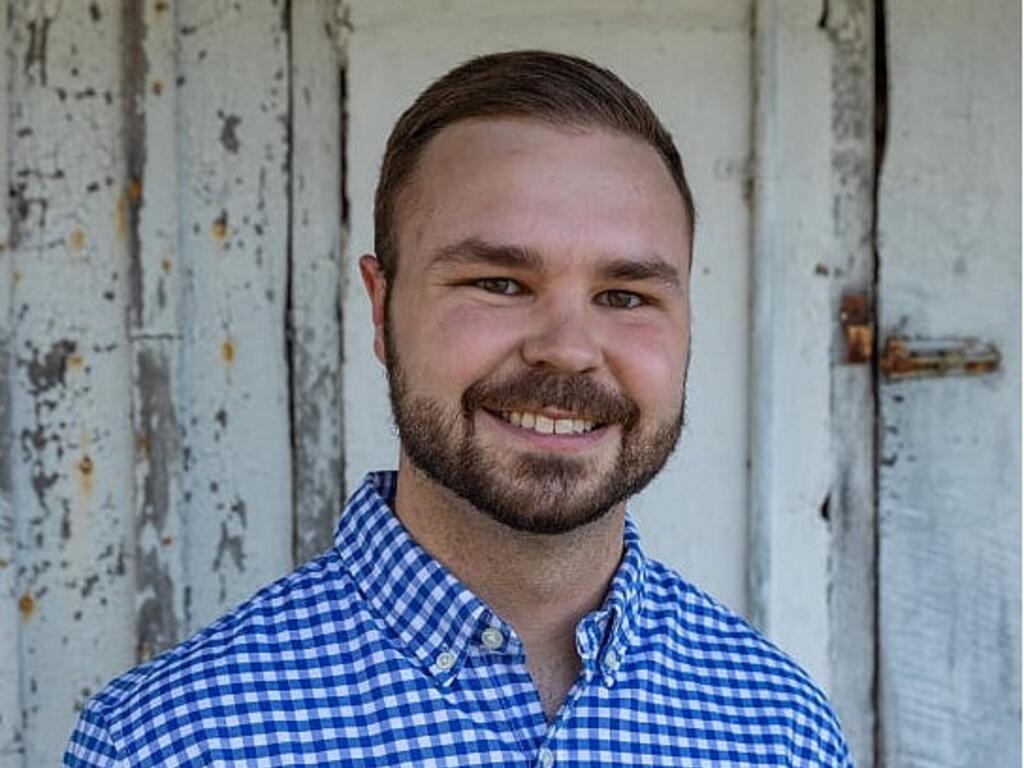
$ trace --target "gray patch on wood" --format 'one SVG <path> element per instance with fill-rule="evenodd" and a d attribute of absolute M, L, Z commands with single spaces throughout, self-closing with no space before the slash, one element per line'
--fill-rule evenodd
<path fill-rule="evenodd" d="M 222 121 L 222 126 L 220 136 L 220 141 L 223 147 L 229 152 L 233 154 L 237 154 L 239 150 L 240 146 L 237 130 L 242 120 L 240 116 L 228 114 L 218 111 L 218 115 Z"/>
<path fill-rule="evenodd" d="M 0 509 L 5 508 L 10 499 L 11 491 L 11 469 L 10 464 L 12 456 L 11 413 L 10 408 L 11 395 L 10 386 L 11 377 L 9 343 L 6 337 L 0 335 Z M 0 534 L 4 533 L 2 524 L 0 520 Z"/>
<path fill-rule="evenodd" d="M 128 178 L 128 188 L 124 203 L 126 207 L 128 247 L 131 264 L 129 275 L 130 293 L 130 304 L 138 321 L 144 316 L 144 291 L 141 258 L 140 216 L 139 212 L 144 192 L 144 173 L 147 147 L 146 143 L 145 112 L 143 108 L 143 92 L 149 80 L 149 66 L 143 43 L 145 32 L 141 4 L 132 0 L 123 0 L 121 17 L 122 81 L 121 122 Z"/>
<path fill-rule="evenodd" d="M 181 621 L 175 612 L 175 586 L 168 562 L 160 555 L 171 509 L 172 472 L 180 449 L 180 434 L 177 414 L 175 410 L 169 361 L 164 353 L 141 349 L 137 355 L 139 410 L 138 417 L 147 456 L 143 481 L 140 527 L 152 526 L 155 542 L 147 548 L 139 547 L 137 578 L 139 593 L 146 595 L 140 604 L 137 620 L 138 656 L 142 660 L 178 641 Z"/>
<path fill-rule="evenodd" d="M 24 61 L 23 71 L 30 85 L 33 81 L 33 70 L 37 71 L 39 84 L 45 87 L 47 83 L 47 69 L 48 41 L 50 26 L 52 22 L 51 18 L 42 13 L 36 18 L 28 21 L 26 26 L 29 34 L 29 42 Z"/>
<path fill-rule="evenodd" d="M 142 512 L 142 523 L 151 523 L 159 532 L 165 528 L 170 508 L 170 489 L 171 481 L 170 466 L 179 452 L 179 426 L 173 398 L 169 363 L 164 355 L 142 349 L 138 354 L 140 404 L 140 423 L 146 431 L 145 436 L 149 460 L 148 468 L 143 487 L 144 496 Z"/>
<path fill-rule="evenodd" d="M 33 400 L 34 426 L 21 428 L 20 439 L 24 462 L 30 466 L 30 483 L 44 516 L 38 522 L 49 517 L 52 510 L 47 497 L 50 488 L 58 482 L 61 474 L 57 471 L 48 472 L 47 468 L 53 465 L 49 459 L 60 460 L 64 453 L 60 429 L 50 430 L 44 415 L 54 409 L 61 398 L 56 392 L 65 388 L 68 359 L 77 351 L 77 343 L 69 339 L 62 339 L 53 343 L 45 353 L 41 353 L 31 342 L 27 341 L 26 346 L 31 353 L 30 357 L 18 359 L 17 366 L 23 369 L 27 377 L 29 386 L 28 391 Z"/>
<path fill-rule="evenodd" d="M 294 446 L 294 465 L 295 487 L 302 490 L 302 528 L 296 532 L 297 544 L 296 559 L 300 562 L 309 559 L 330 546 L 335 520 L 340 510 L 341 490 L 340 486 L 342 470 L 340 456 L 334 456 L 326 463 L 327 473 L 322 462 L 309 454 L 322 449 L 322 436 L 332 434 L 337 428 L 337 414 L 340 410 L 341 395 L 338 371 L 323 365 L 316 366 L 302 343 L 294 344 L 296 373 L 293 377 L 293 386 L 301 384 L 303 390 L 293 403 L 293 415 L 296 438 Z M 330 416 L 325 418 L 321 405 L 331 408 Z"/>
<path fill-rule="evenodd" d="M 62 339 L 53 343 L 48 351 L 41 356 L 36 348 L 29 342 L 25 343 L 32 353 L 31 359 L 23 359 L 18 362 L 24 367 L 31 386 L 30 394 L 34 397 L 38 397 L 42 394 L 56 387 L 64 387 L 68 358 L 77 350 L 77 343 L 69 339 Z"/>
<path fill-rule="evenodd" d="M 180 621 L 174 610 L 174 598 L 175 586 L 168 564 L 161 559 L 157 550 L 154 548 L 147 551 L 140 551 L 137 560 L 137 576 L 139 583 L 151 589 L 153 593 L 146 597 L 138 607 L 137 628 L 138 647 L 137 656 L 139 661 L 144 661 L 161 651 L 169 647 L 179 640 Z"/>

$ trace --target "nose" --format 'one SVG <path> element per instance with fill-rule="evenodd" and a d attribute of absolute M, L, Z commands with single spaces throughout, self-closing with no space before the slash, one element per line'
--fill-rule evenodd
<path fill-rule="evenodd" d="M 522 355 L 526 363 L 532 366 L 545 366 L 562 373 L 579 373 L 596 369 L 602 361 L 602 351 L 593 327 L 592 319 L 588 319 L 586 311 L 581 308 L 567 309 L 563 307 L 560 311 L 537 308 L 537 312 L 541 314 L 522 345 Z"/>

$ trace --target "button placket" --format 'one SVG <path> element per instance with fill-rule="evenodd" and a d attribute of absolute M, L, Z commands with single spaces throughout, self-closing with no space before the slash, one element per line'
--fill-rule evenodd
<path fill-rule="evenodd" d="M 538 765 L 541 768 L 553 768 L 555 761 L 555 757 L 553 751 L 547 747 L 542 747 L 538 753 Z"/>

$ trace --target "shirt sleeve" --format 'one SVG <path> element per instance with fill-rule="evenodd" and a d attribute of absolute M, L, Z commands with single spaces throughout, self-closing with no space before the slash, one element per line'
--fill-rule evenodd
<path fill-rule="evenodd" d="M 71 736 L 63 757 L 63 766 L 71 768 L 128 768 L 128 762 L 121 757 L 107 726 L 106 719 L 91 701 L 82 712 Z"/>

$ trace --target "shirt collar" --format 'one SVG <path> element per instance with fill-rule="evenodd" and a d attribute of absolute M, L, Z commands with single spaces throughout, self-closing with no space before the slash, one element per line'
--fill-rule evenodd
<path fill-rule="evenodd" d="M 523 654 L 522 646 L 513 629 L 461 583 L 447 569 L 416 544 L 392 510 L 397 481 L 396 472 L 371 472 L 349 499 L 335 533 L 335 545 L 349 573 L 374 612 L 408 650 L 442 686 L 453 682 L 471 648 L 484 646 L 484 631 L 491 627 L 499 631 L 504 641 L 500 647 L 487 646 L 492 653 Z M 624 555 L 602 607 L 584 617 L 577 626 L 577 645 L 587 677 L 599 672 L 609 684 L 624 663 L 641 608 L 647 561 L 640 547 L 639 535 L 632 520 L 627 517 L 624 541 Z"/>

